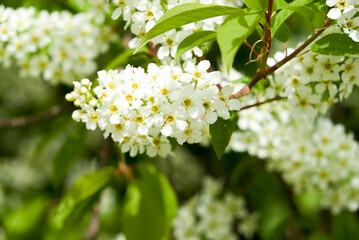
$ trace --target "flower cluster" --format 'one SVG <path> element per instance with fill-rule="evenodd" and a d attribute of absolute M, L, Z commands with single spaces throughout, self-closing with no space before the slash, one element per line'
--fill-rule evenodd
<path fill-rule="evenodd" d="M 357 0 L 326 0 L 326 4 L 331 8 L 327 15 L 332 19 L 337 20 L 338 25 L 342 28 L 345 33 L 356 42 L 359 42 L 359 5 Z"/>
<path fill-rule="evenodd" d="M 351 93 L 355 85 L 359 86 L 359 59 L 354 57 L 347 58 L 334 56 L 321 55 L 309 52 L 301 56 L 295 58 L 286 64 L 275 72 L 273 78 L 269 78 L 270 85 L 265 91 L 266 97 L 271 98 L 277 95 L 287 98 L 290 104 L 295 107 L 294 113 L 304 113 L 313 118 L 319 113 L 325 113 L 329 107 L 335 103 L 340 99 L 347 98 Z M 282 53 L 277 53 L 275 56 L 278 60 L 284 57 Z"/>
<path fill-rule="evenodd" d="M 34 8 L 25 8 L 13 9 L 0 6 L 0 63 L 7 67 L 14 63 L 20 67 L 20 75 L 23 77 L 32 77 L 37 78 L 42 77 L 46 80 L 54 84 L 61 83 L 69 84 L 74 80 L 90 75 L 96 70 L 96 65 L 95 58 L 101 53 L 105 52 L 109 47 L 109 42 L 113 36 L 109 27 L 94 25 L 91 21 L 91 17 L 86 14 L 81 14 L 73 15 L 68 12 L 53 12 L 41 11 L 37 13 Z"/>
<path fill-rule="evenodd" d="M 129 43 L 129 48 L 136 48 L 140 43 L 145 34 L 154 26 L 159 18 L 164 14 L 166 10 L 170 9 L 178 5 L 186 3 L 198 3 L 223 5 L 240 7 L 244 3 L 240 0 L 231 1 L 215 0 L 203 0 L 199 1 L 191 0 L 174 0 L 166 1 L 166 4 L 159 0 L 143 0 L 139 1 L 131 0 L 112 0 L 112 3 L 116 5 L 116 9 L 112 15 L 112 19 L 117 19 L 122 15 L 123 19 L 126 23 L 126 27 L 129 26 L 131 31 L 135 36 Z M 153 44 L 160 46 L 157 53 L 158 58 L 164 63 L 167 64 L 171 62 L 175 56 L 179 43 L 186 37 L 199 30 L 214 30 L 224 21 L 224 17 L 217 17 L 194 23 L 183 26 L 181 29 L 171 30 L 159 36 L 152 40 Z M 197 47 L 185 53 L 182 57 L 184 59 L 189 59 L 193 57 L 193 54 L 199 57 L 201 57 L 203 53 L 201 49 Z"/>
<path fill-rule="evenodd" d="M 322 207 L 330 209 L 335 213 L 345 209 L 356 211 L 359 207 L 359 147 L 352 134 L 346 134 L 343 125 L 335 125 L 328 119 L 320 118 L 313 124 L 312 120 L 304 116 L 298 118 L 292 115 L 292 107 L 287 103 L 277 103 L 264 105 L 257 109 L 253 108 L 240 112 L 238 123 L 240 130 L 234 133 L 230 144 L 232 149 L 236 151 L 247 151 L 252 155 L 268 159 L 268 167 L 272 170 L 280 172 L 287 183 L 292 186 L 297 195 L 307 191 L 316 190 L 324 196 L 320 199 Z"/>
<path fill-rule="evenodd" d="M 85 122 L 88 129 L 94 130 L 98 125 L 106 137 L 111 134 L 113 139 L 120 144 L 123 152 L 130 151 L 130 155 L 134 156 L 145 151 L 152 157 L 158 155 L 165 156 L 170 153 L 170 144 L 168 137 L 174 137 L 179 144 L 187 143 L 199 143 L 202 139 L 202 130 L 207 129 L 208 124 L 212 124 L 216 121 L 218 116 L 229 120 L 231 110 L 240 110 L 240 101 L 229 98 L 234 89 L 228 85 L 219 90 L 217 85 L 220 81 L 220 76 L 218 72 L 207 72 L 210 66 L 209 61 L 202 61 L 197 65 L 187 61 L 183 71 L 181 67 L 164 65 L 159 67 L 153 63 L 148 65 L 147 74 L 143 68 L 135 68 L 128 65 L 123 71 L 119 72 L 117 70 L 103 71 L 98 72 L 98 86 L 91 91 L 91 82 L 85 78 L 80 82 L 74 82 L 75 90 L 66 96 L 67 100 L 74 102 L 82 110 L 77 110 L 72 114 L 75 120 Z"/>
<path fill-rule="evenodd" d="M 204 180 L 204 185 L 202 191 L 179 208 L 177 219 L 174 220 L 173 228 L 174 234 L 176 240 L 195 239 L 199 239 L 234 240 L 238 239 L 238 235 L 234 231 L 234 230 L 247 238 L 251 238 L 255 233 L 259 216 L 257 213 L 250 214 L 246 208 L 246 202 L 243 197 L 234 195 L 233 193 L 226 192 L 221 199 L 220 196 L 221 183 L 207 176 Z"/>

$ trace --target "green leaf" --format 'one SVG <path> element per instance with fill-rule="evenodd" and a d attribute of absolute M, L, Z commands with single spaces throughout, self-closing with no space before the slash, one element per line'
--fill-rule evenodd
<path fill-rule="evenodd" d="M 286 228 L 286 224 L 288 224 L 288 221 L 291 215 L 290 210 L 286 205 L 281 202 L 271 202 L 270 207 L 267 207 L 261 211 L 261 221 L 262 223 L 258 230 L 260 239 L 268 240 L 277 239 L 281 239 L 284 233 Z"/>
<path fill-rule="evenodd" d="M 314 0 L 312 1 L 315 6 L 323 13 L 327 13 L 328 12 L 330 7 L 326 4 L 326 0 Z"/>
<path fill-rule="evenodd" d="M 217 40 L 221 51 L 222 59 L 228 73 L 233 63 L 236 53 L 241 45 L 253 31 L 258 23 L 261 15 L 260 15 L 257 10 L 255 14 L 251 9 L 246 9 L 239 14 L 227 18 L 225 22 L 220 26 L 217 32 Z"/>
<path fill-rule="evenodd" d="M 129 49 L 121 53 L 108 64 L 105 68 L 106 71 L 113 69 L 115 69 L 126 64 L 128 62 L 128 58 L 132 56 L 134 53 L 135 49 Z"/>
<path fill-rule="evenodd" d="M 219 117 L 217 120 L 214 124 L 210 125 L 210 130 L 211 142 L 214 149 L 216 153 L 218 159 L 221 159 L 228 145 L 236 125 L 237 120 L 235 115 L 233 112 L 230 118 L 231 119 L 225 120 Z"/>
<path fill-rule="evenodd" d="M 216 39 L 217 35 L 218 34 L 214 31 L 199 31 L 201 32 L 196 32 L 185 38 L 179 45 L 177 49 L 176 55 L 175 59 L 176 59 L 181 56 L 186 52 L 189 50 L 206 42 Z"/>
<path fill-rule="evenodd" d="M 108 64 L 105 68 L 106 71 L 113 69 L 115 69 L 119 67 L 127 65 L 130 57 L 134 54 L 135 50 L 136 49 L 127 49 L 121 53 Z M 149 49 L 146 48 L 144 48 L 139 52 L 145 52 Z"/>
<path fill-rule="evenodd" d="M 295 196 L 295 202 L 302 216 L 313 217 L 317 216 L 316 215 L 320 210 L 320 205 L 321 195 L 318 191 L 312 190 L 313 191 L 308 191 L 299 195 Z"/>
<path fill-rule="evenodd" d="M 14 210 L 5 214 L 2 220 L 5 227 L 9 234 L 23 235 L 25 234 L 29 235 L 41 222 L 45 208 L 47 207 L 49 202 L 46 198 L 40 196 L 30 200 L 24 201 L 22 205 Z"/>
<path fill-rule="evenodd" d="M 314 14 L 314 20 L 313 18 L 312 22 L 314 29 L 317 29 L 322 27 L 323 25 L 323 18 L 324 14 L 328 12 L 329 10 L 325 12 L 322 12 L 315 3 L 311 3 L 307 5 L 307 6 L 311 8 Z M 324 0 L 324 3 L 326 6 L 325 2 Z"/>
<path fill-rule="evenodd" d="M 161 5 L 164 10 L 167 11 L 168 0 L 161 0 Z"/>
<path fill-rule="evenodd" d="M 285 8 L 291 10 L 300 15 L 306 19 L 310 21 L 312 21 L 314 18 L 314 14 L 313 10 L 309 7 L 303 6 L 297 6 L 290 4 Z"/>
<path fill-rule="evenodd" d="M 244 0 L 244 2 L 248 8 L 249 8 L 266 9 L 268 6 L 268 0 Z"/>
<path fill-rule="evenodd" d="M 66 175 L 69 169 L 79 156 L 84 146 L 85 141 L 86 129 L 83 124 L 79 124 L 69 135 L 62 146 L 57 153 L 54 160 L 53 165 L 53 181 L 56 187 Z"/>
<path fill-rule="evenodd" d="M 276 34 L 276 33 L 282 25 L 294 12 L 294 11 L 287 9 L 282 9 L 276 16 L 274 22 L 272 25 L 272 36 L 275 36 Z"/>
<path fill-rule="evenodd" d="M 78 1 L 74 0 L 67 0 L 66 4 L 73 9 L 79 12 L 83 11 L 85 6 L 81 6 L 81 5 Z"/>
<path fill-rule="evenodd" d="M 284 0 L 277 0 L 276 3 L 276 10 L 279 10 L 284 8 L 289 4 Z"/>
<path fill-rule="evenodd" d="M 178 205 L 176 195 L 166 177 L 155 169 L 151 164 L 142 163 L 138 165 L 139 178 L 133 181 L 129 186 L 126 193 L 124 211 L 124 232 L 127 240 L 158 240 L 167 239 L 170 232 L 171 224 L 176 215 Z"/>
<path fill-rule="evenodd" d="M 297 0 L 289 4 L 285 4 L 282 0 L 281 3 L 280 8 L 283 8 L 282 9 L 275 17 L 272 26 L 272 36 L 275 36 L 276 33 L 285 21 L 295 12 L 296 12 L 302 16 L 310 21 L 314 20 L 314 13 L 313 9 L 309 7 L 305 7 L 305 4 L 306 5 L 313 1 L 314 0 Z"/>
<path fill-rule="evenodd" d="M 276 39 L 282 42 L 287 42 L 289 40 L 290 36 L 290 30 L 287 24 L 285 23 L 283 23 L 278 30 L 274 36 Z"/>
<path fill-rule="evenodd" d="M 304 6 L 311 3 L 312 2 L 314 1 L 312 0 L 296 0 L 292 2 L 288 5 L 295 6 Z"/>
<path fill-rule="evenodd" d="M 114 169 L 113 167 L 107 167 L 92 173 L 84 176 L 77 180 L 76 182 L 67 193 L 61 202 L 57 209 L 55 217 L 55 224 L 60 228 L 63 226 L 69 216 L 78 208 L 82 208 L 81 204 L 86 202 L 86 200 L 92 197 L 96 194 L 100 192 L 110 181 L 113 177 Z"/>
<path fill-rule="evenodd" d="M 320 39 L 312 44 L 310 50 L 317 53 L 326 55 L 341 56 L 347 56 L 358 55 L 359 53 L 359 44 L 358 42 L 354 42 L 350 37 L 345 34 L 338 33 L 334 33 L 325 36 Z"/>
<path fill-rule="evenodd" d="M 157 36 L 168 31 L 190 23 L 200 21 L 209 18 L 225 15 L 238 14 L 242 13 L 242 9 L 232 7 L 217 5 L 208 4 L 192 3 L 188 3 L 186 4 L 182 4 L 175 7 L 166 12 L 157 22 L 155 26 L 144 36 L 141 43 L 134 53 L 137 53 L 148 41 Z"/>

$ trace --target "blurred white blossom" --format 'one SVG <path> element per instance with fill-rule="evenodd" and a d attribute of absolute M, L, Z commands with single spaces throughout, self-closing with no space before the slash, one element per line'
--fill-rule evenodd
<path fill-rule="evenodd" d="M 89 14 L 82 13 L 74 15 L 66 11 L 50 13 L 44 10 L 38 12 L 33 8 L 20 8 L 16 9 L 8 8 L 0 5 L 0 63 L 7 67 L 13 63 L 19 67 L 21 77 L 25 78 L 32 77 L 37 78 L 41 77 L 45 80 L 53 84 L 63 83 L 64 84 L 69 84 L 76 79 L 88 76 L 96 71 L 96 64 L 95 59 L 102 53 L 108 50 L 110 42 L 116 38 L 109 27 L 97 25 L 92 22 L 93 16 Z"/>

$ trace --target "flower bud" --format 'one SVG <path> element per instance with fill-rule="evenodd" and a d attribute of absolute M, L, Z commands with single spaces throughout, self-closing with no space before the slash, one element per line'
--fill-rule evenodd
<path fill-rule="evenodd" d="M 75 110 L 72 115 L 73 120 L 79 122 L 81 120 L 81 116 L 82 114 L 81 110 Z"/>
<path fill-rule="evenodd" d="M 89 104 L 91 107 L 96 107 L 97 105 L 97 101 L 93 99 L 93 100 L 90 101 Z"/>
<path fill-rule="evenodd" d="M 81 81 L 81 85 L 87 88 L 90 86 L 90 82 L 89 79 L 82 79 Z"/>
<path fill-rule="evenodd" d="M 71 93 L 67 93 L 69 94 L 66 94 L 65 99 L 70 102 L 74 101 L 74 98 L 72 94 Z"/>
<path fill-rule="evenodd" d="M 74 104 L 76 107 L 80 107 L 81 105 L 81 101 L 80 100 L 76 100 L 75 99 Z"/>
<path fill-rule="evenodd" d="M 88 89 L 85 87 L 81 87 L 80 90 L 80 94 L 84 95 L 88 93 Z"/>

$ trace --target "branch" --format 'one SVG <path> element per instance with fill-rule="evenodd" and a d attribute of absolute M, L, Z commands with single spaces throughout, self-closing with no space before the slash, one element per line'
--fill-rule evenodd
<path fill-rule="evenodd" d="M 111 157 L 112 150 L 112 139 L 109 137 L 102 141 L 102 143 L 98 151 L 98 169 L 101 169 L 108 165 Z M 96 240 L 99 234 L 100 228 L 99 206 L 99 203 L 96 203 L 93 208 L 92 211 L 91 221 L 90 222 L 87 233 L 87 240 Z"/>
<path fill-rule="evenodd" d="M 87 239 L 90 240 L 95 240 L 97 237 L 100 229 L 99 224 L 99 204 L 96 204 L 93 209 L 92 211 L 92 215 L 90 224 L 89 229 L 87 236 Z"/>
<path fill-rule="evenodd" d="M 263 43 L 264 44 L 262 48 L 261 53 L 262 59 L 261 57 L 260 65 L 258 71 L 259 72 L 263 74 L 264 74 L 266 69 L 267 63 L 267 61 L 271 47 L 272 40 L 271 33 L 271 19 L 273 11 L 273 0 L 269 0 L 268 3 L 268 10 L 265 14 L 266 19 L 266 23 L 264 32 Z"/>
<path fill-rule="evenodd" d="M 14 128 L 27 126 L 42 122 L 52 118 L 58 115 L 71 109 L 72 109 L 72 105 L 68 104 L 64 104 L 64 105 L 52 107 L 49 111 L 45 113 L 40 115 L 36 115 L 28 117 L 20 117 L 1 122 L 0 123 L 0 129 L 9 128 Z"/>
<path fill-rule="evenodd" d="M 267 69 L 266 72 L 267 75 L 272 73 L 289 61 L 295 57 L 308 46 L 328 27 L 332 24 L 333 20 L 332 19 L 328 19 L 321 29 L 318 30 L 308 39 L 299 47 L 292 53 L 273 66 Z"/>
<path fill-rule="evenodd" d="M 277 96 L 276 97 L 269 99 L 266 100 L 261 102 L 258 102 L 254 104 L 248 105 L 243 107 L 238 111 L 240 111 L 254 107 L 259 106 L 264 104 L 269 103 L 273 101 L 284 99 L 283 97 Z"/>
<path fill-rule="evenodd" d="M 292 53 L 284 58 L 279 62 L 271 67 L 268 68 L 263 71 L 259 70 L 258 68 L 257 73 L 250 83 L 238 92 L 231 95 L 231 98 L 236 98 L 249 94 L 253 86 L 259 81 L 264 78 L 268 75 L 271 74 L 282 66 L 289 61 L 295 57 L 314 41 L 321 33 L 333 23 L 333 19 L 328 19 L 324 24 L 322 28 L 318 30 L 308 39 Z"/>

